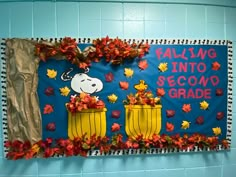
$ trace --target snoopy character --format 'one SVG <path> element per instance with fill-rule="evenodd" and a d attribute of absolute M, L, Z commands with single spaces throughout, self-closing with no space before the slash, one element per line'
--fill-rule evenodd
<path fill-rule="evenodd" d="M 90 77 L 87 75 L 88 69 L 84 72 L 86 73 L 77 73 L 72 77 L 68 75 L 73 71 L 73 68 L 70 68 L 70 69 L 62 74 L 61 77 L 62 80 L 65 81 L 71 80 L 71 87 L 75 92 L 80 93 L 85 92 L 83 93 L 92 94 L 101 91 L 103 88 L 103 84 L 101 80 L 97 78 Z"/>

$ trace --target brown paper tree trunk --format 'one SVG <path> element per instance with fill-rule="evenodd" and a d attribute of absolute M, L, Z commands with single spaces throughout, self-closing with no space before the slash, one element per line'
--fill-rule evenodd
<path fill-rule="evenodd" d="M 39 59 L 33 55 L 35 49 L 33 41 L 24 39 L 6 39 L 6 51 L 7 83 L 7 110 L 8 132 L 8 140 L 12 141 L 15 140 L 25 141 L 28 140 L 32 143 L 39 141 L 42 137 L 41 112 L 40 114 L 39 102 L 37 93 L 38 81 L 38 73 Z"/>

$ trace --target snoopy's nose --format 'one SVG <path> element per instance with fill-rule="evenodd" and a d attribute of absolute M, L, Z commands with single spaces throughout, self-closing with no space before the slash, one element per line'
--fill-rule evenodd
<path fill-rule="evenodd" d="M 95 87 L 96 85 L 97 84 L 92 84 L 92 87 Z"/>

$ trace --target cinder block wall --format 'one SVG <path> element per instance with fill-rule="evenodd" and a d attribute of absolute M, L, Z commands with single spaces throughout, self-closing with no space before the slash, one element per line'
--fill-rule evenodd
<path fill-rule="evenodd" d="M 0 37 L 62 37 L 66 36 L 77 37 L 88 37 L 92 38 L 103 37 L 107 35 L 114 37 L 118 36 L 122 38 L 165 38 L 228 39 L 234 41 L 234 72 L 236 72 L 236 2 L 232 0 L 219 1 L 207 0 L 170 0 L 163 3 L 157 0 L 158 3 L 140 3 L 140 1 L 130 3 L 124 1 L 102 2 L 60 2 L 54 1 L 34 2 L 30 1 L 20 2 L 8 2 L 0 0 Z M 234 73 L 234 103 L 232 148 L 231 152 L 174 154 L 150 156 L 137 156 L 84 158 L 78 157 L 55 159 L 40 159 L 12 161 L 5 160 L 3 156 L 3 149 L 2 128 L 0 131 L 0 177 L 79 177 L 175 177 L 235 177 L 236 166 L 236 75 Z M 2 124 L 0 119 L 0 128 Z"/>

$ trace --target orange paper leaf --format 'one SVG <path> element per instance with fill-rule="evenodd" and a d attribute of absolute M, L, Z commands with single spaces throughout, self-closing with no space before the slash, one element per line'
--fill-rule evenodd
<path fill-rule="evenodd" d="M 157 96 L 164 96 L 165 92 L 166 91 L 162 88 L 158 88 L 157 91 Z"/>
<path fill-rule="evenodd" d="M 166 126 L 166 131 L 169 132 L 173 131 L 174 129 L 174 125 L 172 123 L 168 123 L 167 121 Z"/>
<path fill-rule="evenodd" d="M 112 128 L 111 126 L 111 131 L 114 132 L 121 130 L 120 129 L 120 127 L 121 125 L 117 123 L 113 123 Z"/>
<path fill-rule="evenodd" d="M 125 82 L 120 81 L 119 84 L 121 89 L 123 90 L 127 90 L 129 86 L 129 83 L 124 81 Z"/>
<path fill-rule="evenodd" d="M 143 60 L 141 61 L 140 61 L 138 65 L 141 70 L 145 70 L 148 66 L 147 60 Z"/>
<path fill-rule="evenodd" d="M 47 104 L 46 104 L 44 108 L 44 114 L 49 114 L 53 112 L 54 110 L 52 106 L 53 105 Z"/>
<path fill-rule="evenodd" d="M 219 70 L 221 66 L 218 62 L 213 62 L 212 65 L 212 70 Z"/>
<path fill-rule="evenodd" d="M 79 68 L 85 69 L 88 68 L 89 65 L 87 63 L 83 62 L 79 63 Z"/>
<path fill-rule="evenodd" d="M 184 104 L 182 108 L 183 111 L 187 113 L 191 111 L 191 105 L 189 104 Z"/>

